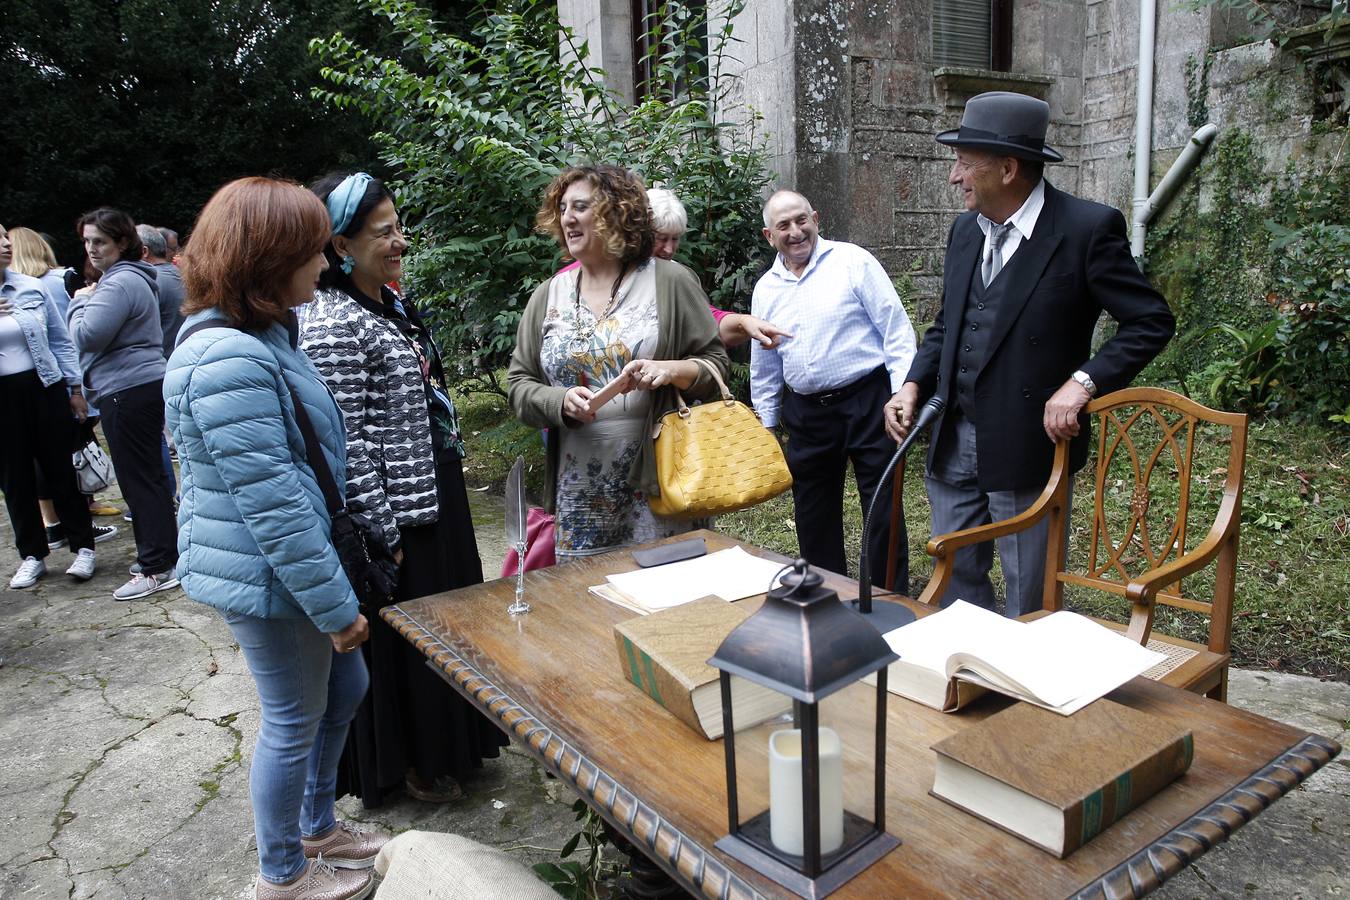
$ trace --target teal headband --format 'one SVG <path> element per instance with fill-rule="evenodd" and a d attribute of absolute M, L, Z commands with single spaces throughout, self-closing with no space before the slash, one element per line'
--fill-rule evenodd
<path fill-rule="evenodd" d="M 348 228 L 369 184 L 374 179 L 368 173 L 358 172 L 347 177 L 329 193 L 326 203 L 327 209 L 332 225 L 333 234 L 341 234 Z"/>

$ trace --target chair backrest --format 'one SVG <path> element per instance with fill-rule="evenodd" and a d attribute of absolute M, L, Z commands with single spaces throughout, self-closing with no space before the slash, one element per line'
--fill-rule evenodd
<path fill-rule="evenodd" d="M 1065 584 L 1101 590 L 1131 601 L 1130 636 L 1144 644 L 1152 628 L 1155 602 L 1191 611 L 1209 617 L 1208 649 L 1225 654 L 1229 648 L 1245 460 L 1247 415 L 1213 410 L 1173 392 L 1155 388 L 1131 388 L 1091 400 L 1086 411 L 1095 418 L 1096 450 L 1092 472 L 1094 486 L 1085 571 L 1066 572 L 1062 517 L 1052 516 L 1046 575 L 1045 608 L 1061 609 Z M 1207 600 L 1185 594 L 1182 582 L 1212 566 L 1213 582 Z M 1055 479 L 1067 465 L 1067 442 L 1057 447 Z M 1061 477 L 1055 490 L 1066 500 L 1070 479 Z"/>

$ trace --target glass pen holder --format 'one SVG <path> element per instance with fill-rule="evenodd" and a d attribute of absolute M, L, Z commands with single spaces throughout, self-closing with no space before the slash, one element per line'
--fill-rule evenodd
<path fill-rule="evenodd" d="M 515 599 L 507 608 L 508 615 L 515 616 L 531 613 L 532 607 L 524 600 L 524 570 L 527 544 L 522 541 L 516 543 L 514 547 L 517 553 L 517 569 L 515 595 Z"/>

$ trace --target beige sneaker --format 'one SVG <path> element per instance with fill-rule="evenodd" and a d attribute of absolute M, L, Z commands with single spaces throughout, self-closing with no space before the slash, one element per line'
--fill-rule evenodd
<path fill-rule="evenodd" d="M 310 861 L 308 868 L 295 879 L 285 884 L 274 884 L 259 876 L 256 882 L 255 893 L 256 900 L 359 900 L 368 896 L 374 886 L 373 872 L 337 868 L 324 859 L 320 857 Z"/>
<path fill-rule="evenodd" d="M 374 866 L 375 857 L 391 837 L 380 832 L 362 831 L 352 824 L 344 821 L 340 821 L 324 834 L 302 839 L 303 851 L 306 857 L 322 859 L 331 866 L 346 869 L 365 869 Z"/>

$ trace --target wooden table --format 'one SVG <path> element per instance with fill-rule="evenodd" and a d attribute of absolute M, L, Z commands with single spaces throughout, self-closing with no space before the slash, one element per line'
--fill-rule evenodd
<path fill-rule="evenodd" d="M 621 672 L 611 626 L 633 614 L 588 594 L 587 587 L 634 566 L 629 552 L 617 552 L 586 561 L 526 573 L 526 596 L 534 612 L 512 620 L 504 611 L 513 598 L 514 580 L 501 580 L 386 608 L 384 618 L 423 651 L 453 686 L 510 734 L 642 851 L 691 892 L 711 898 L 780 896 L 784 890 L 712 848 L 728 830 L 722 742 L 707 741 L 645 697 Z M 1003 707 L 999 700 L 984 700 L 956 715 L 939 713 L 891 694 L 888 702 L 887 827 L 903 844 L 837 892 L 837 897 L 1133 897 L 1152 891 L 1332 759 L 1341 748 L 1333 741 L 1203 698 L 1137 678 L 1111 695 L 1112 699 L 1184 724 L 1194 731 L 1196 756 L 1188 774 L 1062 861 L 927 794 L 934 777 L 933 743 Z M 826 582 L 847 599 L 857 593 L 852 581 L 831 574 Z M 735 545 L 733 538 L 702 531 L 712 551 Z"/>

